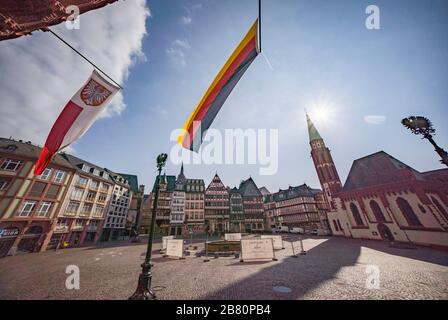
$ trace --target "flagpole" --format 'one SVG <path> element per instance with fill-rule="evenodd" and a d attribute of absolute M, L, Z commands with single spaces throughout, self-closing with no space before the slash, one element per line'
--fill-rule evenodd
<path fill-rule="evenodd" d="M 53 31 L 49 28 L 47 28 L 43 30 L 45 31 L 49 31 L 51 33 L 62 42 L 70 48 L 76 53 L 84 59 L 90 64 L 104 75 L 116 85 L 121 89 L 123 89 L 123 87 L 117 82 L 111 78 L 108 74 L 103 71 L 91 61 L 76 49 L 60 36 L 58 35 Z"/>
<path fill-rule="evenodd" d="M 259 16 L 258 18 L 259 22 L 258 20 L 259 28 L 258 32 L 259 34 L 259 50 L 261 54 L 261 0 L 259 0 L 258 2 Z"/>

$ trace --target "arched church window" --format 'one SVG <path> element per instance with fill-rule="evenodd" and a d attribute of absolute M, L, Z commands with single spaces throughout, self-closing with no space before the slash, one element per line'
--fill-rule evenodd
<path fill-rule="evenodd" d="M 431 196 L 431 199 L 434 204 L 435 204 L 439 211 L 443 214 L 446 219 L 448 219 L 448 213 L 438 200 L 433 196 Z"/>
<path fill-rule="evenodd" d="M 410 226 L 422 226 L 422 225 L 416 214 L 408 202 L 404 199 L 400 197 L 396 198 L 396 202 L 402 213 Z"/>
<path fill-rule="evenodd" d="M 351 203 L 350 206 L 351 211 L 355 221 L 356 225 L 360 226 L 364 225 L 364 224 L 361 217 L 360 213 L 357 207 L 354 203 Z"/>
<path fill-rule="evenodd" d="M 375 217 L 376 221 L 381 222 L 385 222 L 386 220 L 384 215 L 380 207 L 376 201 L 372 200 L 370 202 L 370 207 Z"/>

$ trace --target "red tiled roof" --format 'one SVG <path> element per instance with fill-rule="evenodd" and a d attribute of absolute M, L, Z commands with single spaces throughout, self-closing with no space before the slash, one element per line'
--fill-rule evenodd
<path fill-rule="evenodd" d="M 425 180 L 425 176 L 421 173 L 393 157 L 383 151 L 381 151 L 354 161 L 350 170 L 348 177 L 342 190 L 344 192 L 367 187 L 381 185 L 400 181 Z"/>

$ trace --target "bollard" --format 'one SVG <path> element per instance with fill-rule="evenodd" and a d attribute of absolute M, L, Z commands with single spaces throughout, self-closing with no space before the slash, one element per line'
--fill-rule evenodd
<path fill-rule="evenodd" d="M 206 256 L 203 262 L 208 262 L 210 261 L 208 257 L 208 248 L 207 244 L 208 236 L 207 234 L 206 237 L 205 246 Z"/>
<path fill-rule="evenodd" d="M 292 257 L 294 258 L 298 258 L 297 254 L 295 252 L 294 245 L 294 241 L 291 241 L 291 245 L 293 254 Z"/>
<path fill-rule="evenodd" d="M 306 251 L 304 251 L 303 243 L 302 238 L 301 236 L 299 239 L 300 240 L 301 250 L 300 255 L 306 255 Z"/>

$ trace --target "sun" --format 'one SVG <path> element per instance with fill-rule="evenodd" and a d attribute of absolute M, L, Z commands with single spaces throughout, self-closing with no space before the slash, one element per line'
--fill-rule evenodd
<path fill-rule="evenodd" d="M 307 112 L 310 116 L 314 122 L 322 124 L 327 124 L 335 120 L 336 112 L 336 110 L 334 106 L 330 103 L 325 101 L 325 102 L 320 101 L 320 102 L 310 105 L 308 109 L 307 107 Z"/>

